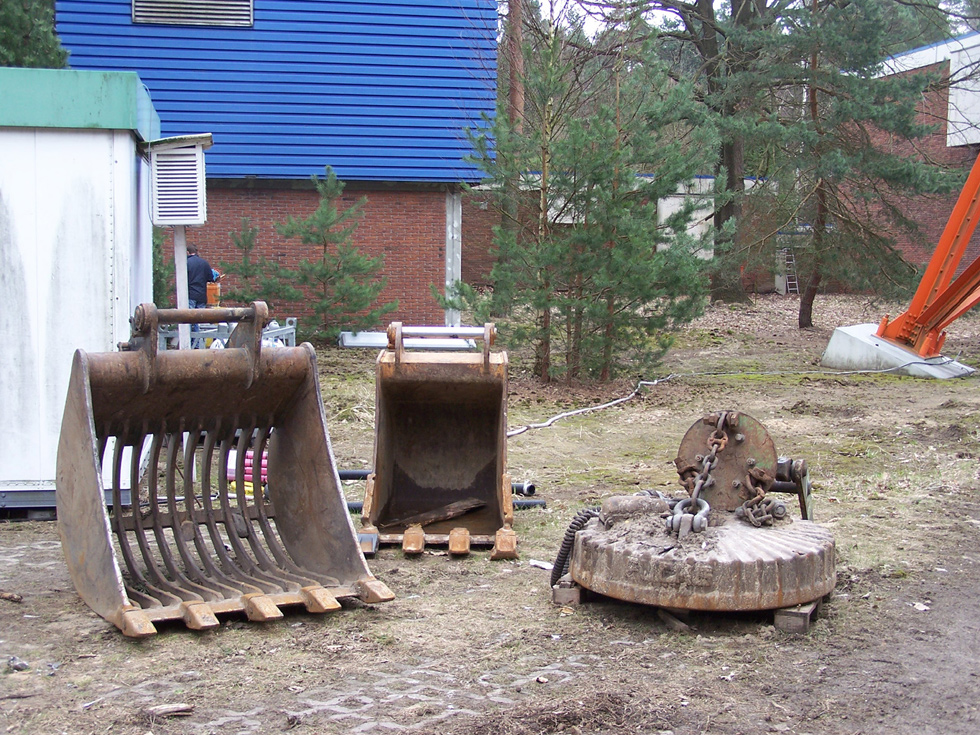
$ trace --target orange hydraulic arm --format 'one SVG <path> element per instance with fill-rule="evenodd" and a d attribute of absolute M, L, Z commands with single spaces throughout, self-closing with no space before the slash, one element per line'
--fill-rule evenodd
<path fill-rule="evenodd" d="M 907 311 L 890 322 L 886 314 L 877 331 L 878 336 L 912 349 L 925 359 L 938 356 L 946 336 L 944 329 L 957 318 L 980 302 L 980 256 L 951 284 L 953 276 L 980 219 L 980 157 L 978 157 L 948 221 L 940 240 Z"/>

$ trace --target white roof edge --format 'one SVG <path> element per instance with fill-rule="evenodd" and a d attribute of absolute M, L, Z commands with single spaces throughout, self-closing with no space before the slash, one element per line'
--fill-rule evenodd
<path fill-rule="evenodd" d="M 192 134 L 163 138 L 146 142 L 145 147 L 150 150 L 158 151 L 191 146 L 200 146 L 204 149 L 210 148 L 213 144 L 213 138 L 211 133 L 204 133 L 200 134 Z"/>
<path fill-rule="evenodd" d="M 897 73 L 920 68 L 951 59 L 953 55 L 973 48 L 980 47 L 980 32 L 973 32 L 955 38 L 910 50 L 895 55 L 884 61 L 885 74 Z"/>

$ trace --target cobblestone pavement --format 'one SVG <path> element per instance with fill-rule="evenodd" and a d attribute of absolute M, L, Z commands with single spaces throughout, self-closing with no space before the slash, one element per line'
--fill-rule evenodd
<path fill-rule="evenodd" d="M 450 661 L 424 658 L 411 663 L 388 660 L 370 664 L 355 677 L 338 676 L 327 664 L 318 673 L 318 685 L 289 687 L 248 695 L 248 664 L 242 664 L 241 677 L 230 689 L 233 707 L 196 706 L 192 716 L 179 721 L 179 731 L 200 734 L 246 734 L 276 731 L 302 724 L 324 732 L 388 732 L 437 729 L 439 724 L 458 716 L 481 714 L 496 706 L 512 706 L 523 697 L 521 691 L 544 682 L 560 688 L 602 666 L 599 655 L 576 654 L 556 662 L 534 655 L 475 677 Z M 119 637 L 117 631 L 93 614 L 75 595 L 52 524 L 43 534 L 49 537 L 22 543 L 0 537 L 0 575 L 0 589 L 16 575 L 28 574 L 40 586 L 15 612 L 19 630 L 0 631 L 0 652 L 6 660 L 10 647 L 33 649 L 33 672 L 47 668 L 53 674 L 62 665 L 54 659 L 54 648 L 65 643 L 65 637 L 75 637 L 79 644 L 74 655 L 84 660 L 95 657 L 88 649 L 102 656 L 130 656 L 133 643 Z M 61 687 L 71 697 L 64 705 L 78 716 L 97 716 L 100 711 L 137 712 L 149 705 L 185 700 L 189 694 L 212 683 L 209 673 L 195 670 L 176 673 L 171 669 L 149 678 L 121 664 L 115 675 L 98 677 L 83 694 L 64 678 L 32 677 L 50 693 Z M 119 680 L 136 674 L 140 681 L 120 686 Z M 340 679 L 322 683 L 332 675 Z M 56 610 L 68 606 L 69 614 Z M 198 662 L 203 669 L 207 662 L 202 658 Z"/>
<path fill-rule="evenodd" d="M 465 682 L 446 669 L 444 662 L 426 661 L 420 666 L 405 666 L 388 662 L 384 668 L 367 672 L 370 678 L 329 687 L 318 687 L 296 693 L 295 703 L 285 712 L 287 721 L 330 725 L 331 730 L 354 733 L 407 731 L 434 726 L 443 721 L 463 714 L 476 715 L 495 705 L 514 705 L 516 692 L 540 677 L 559 685 L 570 681 L 588 670 L 593 656 L 574 656 L 562 662 L 541 667 L 524 676 L 501 671 L 485 673 L 474 682 Z M 216 718 L 195 727 L 195 732 L 219 732 L 252 733 L 266 731 L 269 724 L 259 710 L 247 712 L 227 712 Z"/>
<path fill-rule="evenodd" d="M 477 715 L 496 705 L 514 705 L 520 696 L 521 689 L 541 679 L 559 687 L 590 671 L 600 657 L 590 655 L 575 655 L 560 662 L 538 667 L 523 675 L 507 671 L 487 672 L 474 681 L 465 681 L 447 669 L 445 662 L 427 660 L 412 666 L 389 662 L 365 672 L 361 678 L 307 689 L 292 687 L 293 700 L 270 707 L 258 701 L 250 710 L 231 710 L 197 711 L 182 727 L 183 732 L 245 735 L 279 729 L 300 723 L 330 732 L 365 733 L 407 731 L 437 726 L 442 721 L 461 715 Z M 99 698 L 99 704 L 124 703 L 129 707 L 160 702 L 190 688 L 202 677 L 195 671 L 173 677 L 149 680 L 133 686 L 116 687 Z"/>

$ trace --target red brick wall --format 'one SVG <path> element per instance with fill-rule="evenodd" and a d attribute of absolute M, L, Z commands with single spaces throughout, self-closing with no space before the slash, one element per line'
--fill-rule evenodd
<path fill-rule="evenodd" d="M 462 225 L 461 246 L 462 250 L 461 273 L 461 281 L 471 285 L 488 285 L 490 281 L 489 277 L 496 258 L 496 249 L 493 243 L 493 228 L 500 225 L 500 214 L 496 207 L 491 194 L 478 192 L 462 194 Z"/>
<path fill-rule="evenodd" d="M 497 249 L 494 243 L 494 229 L 502 224 L 502 215 L 499 202 L 492 193 L 484 191 L 463 193 L 462 206 L 462 280 L 471 285 L 490 285 L 490 272 L 497 259 Z M 528 237 L 532 237 L 537 227 L 539 200 L 539 192 L 535 190 L 526 190 L 522 196 L 518 218 L 523 229 L 518 235 L 518 240 Z"/>
<path fill-rule="evenodd" d="M 767 190 L 755 191 L 751 198 L 743 204 L 741 215 L 736 236 L 738 250 L 741 254 L 740 277 L 742 285 L 747 293 L 770 293 L 775 291 L 775 277 L 779 259 L 778 249 L 783 246 L 777 234 L 784 222 L 783 213 L 779 211 L 777 200 L 774 194 Z"/>
<path fill-rule="evenodd" d="M 384 273 L 388 282 L 379 299 L 379 304 L 398 299 L 399 308 L 384 318 L 385 322 L 399 320 L 409 324 L 444 324 L 444 313 L 432 297 L 429 284 L 434 284 L 442 293 L 445 277 L 446 193 L 438 189 L 418 190 L 376 189 L 360 191 L 348 184 L 339 207 L 349 206 L 364 196 L 368 198 L 352 242 L 365 254 L 384 257 Z M 303 258 L 313 259 L 318 255 L 316 248 L 302 245 L 297 239 L 285 239 L 276 232 L 274 225 L 289 217 L 304 218 L 314 211 L 318 203 L 317 193 L 309 188 L 228 188 L 208 184 L 208 222 L 204 227 L 188 229 L 187 238 L 215 268 L 221 270 L 219 263 L 239 261 L 241 256 L 228 233 L 240 231 L 242 217 L 247 217 L 258 231 L 254 256 L 267 258 L 287 267 L 294 267 Z M 309 325 L 313 312 L 306 303 L 290 303 L 276 309 L 275 317 L 298 316 Z M 230 276 L 223 286 L 234 286 L 234 279 Z"/>
<path fill-rule="evenodd" d="M 954 168 L 969 168 L 977 158 L 979 146 L 964 146 L 948 147 L 946 143 L 949 94 L 948 89 L 938 89 L 927 92 L 920 103 L 918 119 L 920 123 L 937 126 L 935 132 L 913 144 L 893 138 L 881 132 L 873 140 L 875 144 L 890 152 L 911 156 L 921 157 Z M 904 215 L 917 223 L 920 229 L 916 234 L 892 233 L 898 247 L 908 261 L 920 266 L 930 259 L 945 227 L 959 194 L 958 190 L 945 196 L 922 196 L 902 201 L 900 207 Z M 980 256 L 980 229 L 971 239 L 960 265 L 960 270 Z M 933 72 L 948 77 L 950 69 L 947 62 L 906 73 Z"/>

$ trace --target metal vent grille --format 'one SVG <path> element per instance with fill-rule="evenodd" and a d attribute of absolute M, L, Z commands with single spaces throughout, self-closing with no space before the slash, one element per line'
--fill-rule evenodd
<path fill-rule="evenodd" d="M 153 182 L 152 209 L 152 218 L 155 225 L 188 225 L 203 224 L 206 220 L 206 205 L 204 185 L 204 159 L 201 149 L 194 147 L 188 147 L 153 153 L 152 160 L 152 176 Z"/>
<path fill-rule="evenodd" d="M 225 26 L 249 27 L 253 25 L 253 0 L 132 0 L 132 18 L 134 23 L 153 23 L 157 24 Z"/>

